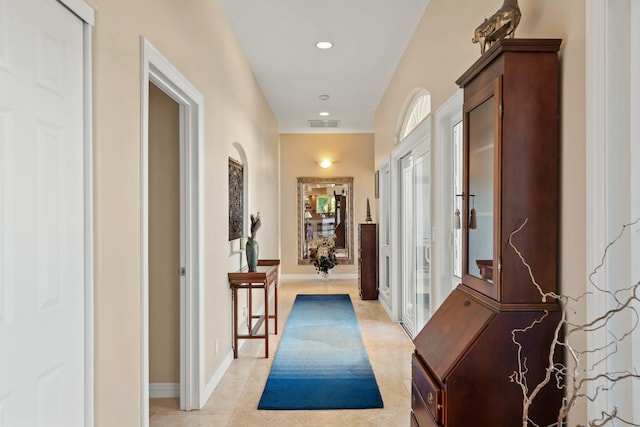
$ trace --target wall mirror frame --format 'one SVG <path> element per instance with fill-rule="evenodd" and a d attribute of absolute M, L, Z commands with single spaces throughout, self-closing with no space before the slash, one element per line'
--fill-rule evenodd
<path fill-rule="evenodd" d="M 354 240 L 353 177 L 297 177 L 297 215 L 298 265 L 311 264 L 312 260 L 308 256 L 308 250 L 313 241 L 323 237 L 335 239 L 336 253 L 339 264 L 354 264 Z"/>

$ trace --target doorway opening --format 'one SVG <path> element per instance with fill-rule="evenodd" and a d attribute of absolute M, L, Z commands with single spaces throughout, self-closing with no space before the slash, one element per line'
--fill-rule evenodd
<path fill-rule="evenodd" d="M 202 303 L 204 272 L 204 217 L 202 213 L 204 181 L 203 158 L 204 149 L 203 136 L 203 95 L 147 40 L 141 37 L 142 65 L 141 98 L 142 103 L 141 144 L 141 361 L 141 386 L 142 426 L 149 426 L 150 368 L 150 268 L 151 264 L 150 249 L 153 239 L 150 235 L 150 182 L 152 178 L 150 164 L 150 90 L 157 91 L 156 95 L 167 96 L 178 105 L 178 176 L 177 191 L 179 202 L 179 223 L 177 232 L 179 244 L 179 263 L 174 276 L 179 287 L 179 382 L 177 387 L 180 398 L 180 410 L 200 409 L 205 401 L 204 382 L 204 327 Z M 169 387 L 175 395 L 175 384 Z"/>
<path fill-rule="evenodd" d="M 181 227 L 181 193 L 180 128 L 179 105 L 154 84 L 150 83 L 149 90 L 149 268 L 149 393 L 151 398 L 167 398 L 180 397 L 180 321 L 181 249 L 185 234 Z"/>

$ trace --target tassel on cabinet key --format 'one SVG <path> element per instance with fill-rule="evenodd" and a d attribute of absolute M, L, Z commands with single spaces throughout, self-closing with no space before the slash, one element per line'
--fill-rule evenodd
<path fill-rule="evenodd" d="M 468 228 L 471 229 L 476 229 L 477 227 L 477 217 L 475 207 L 475 195 L 470 195 L 472 202 L 472 208 L 470 212 L 469 224 Z"/>

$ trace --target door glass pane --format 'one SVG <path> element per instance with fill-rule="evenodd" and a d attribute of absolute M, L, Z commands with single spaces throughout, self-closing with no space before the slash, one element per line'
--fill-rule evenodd
<path fill-rule="evenodd" d="M 494 152 L 493 107 L 494 97 L 491 97 L 470 112 L 468 116 L 469 122 L 468 126 L 469 136 L 468 170 L 469 190 L 467 204 L 469 211 L 469 217 L 465 219 L 468 223 L 468 271 L 471 275 L 482 278 L 488 281 L 493 282 L 493 184 Z"/>
<path fill-rule="evenodd" d="M 390 237 L 389 233 L 390 225 L 390 200 L 391 196 L 389 191 L 390 185 L 390 171 L 388 166 L 380 170 L 379 180 L 380 179 L 379 185 L 380 197 L 379 201 L 380 213 L 380 254 L 381 268 L 379 280 L 379 286 L 380 298 L 388 300 L 390 297 L 390 285 L 389 281 L 390 275 L 389 267 L 390 269 L 389 251 Z"/>
<path fill-rule="evenodd" d="M 414 254 L 415 250 L 414 241 L 414 219 L 413 215 L 414 209 L 413 200 L 414 202 L 413 157 L 410 155 L 401 160 L 401 207 L 402 213 L 401 218 L 401 247 L 402 253 L 401 257 L 402 269 L 402 321 L 405 327 L 412 335 L 415 330 L 415 307 L 416 289 L 414 277 Z"/>
<path fill-rule="evenodd" d="M 458 122 L 452 129 L 453 150 L 453 195 L 452 199 L 454 216 L 453 241 L 453 246 L 452 250 L 453 254 L 452 261 L 453 265 L 452 267 L 453 275 L 458 278 L 462 278 L 462 243 L 461 212 L 463 211 L 462 202 L 463 185 L 462 176 L 462 155 L 463 133 L 462 122 Z"/>
<path fill-rule="evenodd" d="M 430 317 L 431 285 L 430 275 L 431 267 L 431 241 L 430 237 L 431 223 L 431 187 L 430 164 L 430 154 L 426 153 L 416 158 L 414 170 L 415 182 L 415 261 L 416 295 L 417 309 L 416 330 L 420 330 Z"/>

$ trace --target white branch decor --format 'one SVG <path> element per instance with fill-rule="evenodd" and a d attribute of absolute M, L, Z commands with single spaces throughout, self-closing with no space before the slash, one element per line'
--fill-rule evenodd
<path fill-rule="evenodd" d="M 584 399 L 595 401 L 600 393 L 610 390 L 620 381 L 640 380 L 640 374 L 635 366 L 627 370 L 608 372 L 600 372 L 599 367 L 617 353 L 620 343 L 630 337 L 640 321 L 640 315 L 635 304 L 640 303 L 640 282 L 613 292 L 602 288 L 595 283 L 594 277 L 605 264 L 610 248 L 621 239 L 626 231 L 640 222 L 640 218 L 623 226 L 619 234 L 606 246 L 600 262 L 588 276 L 589 289 L 577 298 L 551 292 L 544 293 L 536 280 L 531 267 L 512 240 L 526 226 L 527 220 L 509 235 L 509 243 L 527 269 L 532 283 L 539 291 L 543 303 L 554 300 L 559 303 L 560 316 L 549 350 L 545 377 L 537 385 L 530 385 L 527 381 L 527 359 L 523 355 L 523 347 L 517 337 L 536 327 L 549 314 L 548 310 L 539 318 L 526 327 L 512 330 L 512 339 L 518 350 L 517 370 L 509 378 L 521 388 L 523 399 L 522 427 L 540 427 L 529 416 L 529 410 L 539 392 L 553 381 L 558 388 L 563 390 L 564 397 L 555 423 L 546 427 L 563 427 L 568 415 L 578 401 Z M 613 302 L 612 307 L 604 311 L 601 315 L 582 324 L 577 324 L 568 320 L 568 314 L 577 312 L 573 306 L 592 292 L 606 293 Z M 614 406 L 611 410 L 601 412 L 601 418 L 588 421 L 588 427 L 601 427 L 609 424 L 614 425 L 640 426 L 620 417 L 618 407 Z M 598 330 L 605 330 L 609 338 L 606 344 L 598 348 L 581 350 L 573 343 L 587 334 Z M 613 331 L 609 324 L 625 311 L 631 314 L 632 321 L 625 331 Z M 591 383 L 596 383 L 595 392 L 589 393 L 586 387 Z M 587 355 L 596 355 L 596 362 L 587 364 Z M 563 363 L 562 358 L 562 350 L 566 359 Z M 575 427 L 587 427 L 579 425 Z"/>

